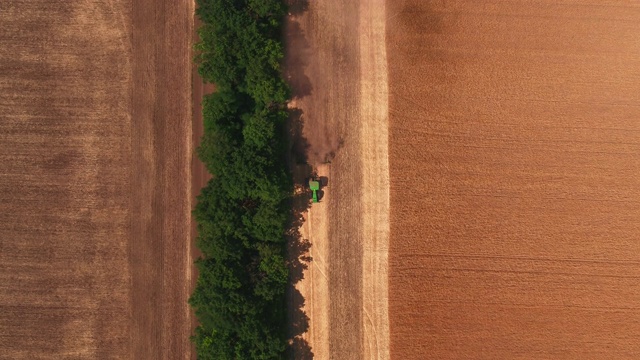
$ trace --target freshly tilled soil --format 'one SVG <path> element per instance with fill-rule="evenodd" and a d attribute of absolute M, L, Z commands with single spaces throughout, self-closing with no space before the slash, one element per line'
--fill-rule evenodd
<path fill-rule="evenodd" d="M 640 294 L 640 226 L 640 122 L 640 8 L 634 3 L 619 1 L 550 2 L 546 1 L 407 1 L 387 1 L 387 47 L 389 71 L 391 210 L 391 228 L 389 281 L 392 358 L 407 359 L 606 359 L 640 358 L 640 317 L 637 304 Z"/>

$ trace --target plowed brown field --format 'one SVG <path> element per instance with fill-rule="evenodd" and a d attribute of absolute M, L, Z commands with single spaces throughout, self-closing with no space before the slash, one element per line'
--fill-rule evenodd
<path fill-rule="evenodd" d="M 387 45 L 389 76 L 391 208 L 391 237 L 389 259 L 391 354 L 395 359 L 640 359 L 640 110 L 640 4 L 629 1 L 474 1 L 387 1 Z"/>
<path fill-rule="evenodd" d="M 0 213 L 0 359 L 177 359 L 190 357 L 190 315 L 186 300 L 190 291 L 191 264 L 189 240 L 191 196 L 191 61 L 190 48 L 193 26 L 193 3 L 189 1 L 156 0 L 19 1 L 0 1 Z"/>

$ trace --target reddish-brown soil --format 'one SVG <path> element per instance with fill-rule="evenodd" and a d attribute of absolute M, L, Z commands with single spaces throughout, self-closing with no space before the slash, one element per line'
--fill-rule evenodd
<path fill-rule="evenodd" d="M 0 108 L 0 284 L 0 357 L 13 359 L 60 358 L 175 359 L 191 357 L 189 339 L 191 319 L 187 301 L 191 285 L 190 232 L 191 183 L 191 42 L 193 27 L 193 3 L 166 1 L 113 1 L 52 1 L 48 2 L 4 1 L 0 4 L 1 41 L 0 60 Z"/>
<path fill-rule="evenodd" d="M 387 1 L 387 45 L 389 76 L 391 207 L 391 237 L 389 259 L 389 301 L 392 358 L 405 359 L 640 359 L 640 255 L 640 31 L 640 8 L 631 1 Z"/>

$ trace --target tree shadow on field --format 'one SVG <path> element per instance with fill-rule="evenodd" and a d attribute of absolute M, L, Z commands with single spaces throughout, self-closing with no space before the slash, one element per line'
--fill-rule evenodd
<path fill-rule="evenodd" d="M 292 15 L 299 15 L 307 11 L 309 6 L 309 0 L 288 0 L 286 1 L 288 8 L 289 14 Z"/>
<path fill-rule="evenodd" d="M 308 153 L 310 145 L 303 134 L 304 124 L 303 110 L 296 106 L 296 101 L 310 95 L 312 91 L 310 80 L 305 74 L 310 54 L 310 47 L 300 24 L 296 18 L 308 10 L 308 0 L 288 0 L 289 12 L 285 24 L 284 43 L 286 47 L 286 53 L 283 66 L 283 73 L 291 89 L 292 99 L 288 105 L 288 119 L 286 128 L 289 141 L 287 156 L 287 162 L 293 182 L 293 195 L 291 199 L 291 214 L 287 236 L 288 261 L 290 276 L 287 292 L 288 313 L 289 323 L 287 358 L 307 360 L 313 359 L 313 353 L 309 343 L 302 337 L 309 329 L 309 318 L 304 311 L 305 299 L 295 285 L 304 278 L 304 271 L 307 270 L 312 259 L 310 255 L 311 242 L 304 237 L 300 230 L 305 220 L 305 215 L 311 205 L 311 194 L 308 184 L 308 179 L 315 175 L 312 168 L 308 163 Z"/>
<path fill-rule="evenodd" d="M 310 206 L 310 195 L 305 181 L 310 175 L 311 167 L 305 164 L 300 164 L 290 161 L 294 182 L 294 194 L 291 200 L 291 213 L 290 226 L 287 233 L 287 239 L 288 261 L 290 276 L 287 288 L 288 315 L 289 321 L 289 346 L 287 358 L 292 359 L 313 359 L 313 354 L 310 346 L 306 340 L 301 336 L 309 330 L 309 318 L 304 311 L 305 299 L 295 285 L 304 278 L 304 272 L 309 266 L 312 259 L 309 253 L 311 246 L 309 239 L 305 238 L 299 230 L 305 221 L 304 214 Z"/>
<path fill-rule="evenodd" d="M 304 215 L 308 210 L 311 204 L 311 198 L 307 180 L 314 175 L 311 166 L 307 164 L 306 155 L 309 145 L 302 135 L 303 124 L 302 111 L 298 109 L 290 109 L 287 127 L 290 144 L 287 162 L 292 176 L 294 192 L 290 202 L 291 208 L 289 227 L 286 235 L 287 239 L 288 262 L 290 275 L 287 290 L 287 295 L 289 326 L 289 331 L 288 335 L 289 343 L 287 358 L 294 359 L 313 359 L 311 348 L 307 341 L 301 336 L 309 330 L 309 319 L 304 311 L 305 301 L 303 296 L 295 285 L 304 278 L 304 273 L 312 259 L 309 253 L 311 246 L 310 240 L 304 237 L 300 230 L 304 223 L 305 219 Z"/>
<path fill-rule="evenodd" d="M 443 33 L 442 13 L 447 9 L 446 3 L 410 2 L 392 2 L 387 9 L 387 26 L 391 32 L 407 33 L 424 35 L 438 35 Z"/>
<path fill-rule="evenodd" d="M 308 6 L 307 1 L 298 0 L 300 1 L 291 0 L 296 3 L 295 8 L 304 10 L 293 11 L 290 5 L 288 14 L 292 14 L 286 18 L 285 25 L 284 41 L 286 45 L 286 49 L 283 72 L 285 78 L 291 87 L 293 99 L 300 99 L 311 94 L 312 89 L 311 82 L 305 72 L 309 64 L 309 60 L 311 56 L 311 48 L 305 33 L 296 17 L 305 11 Z"/>

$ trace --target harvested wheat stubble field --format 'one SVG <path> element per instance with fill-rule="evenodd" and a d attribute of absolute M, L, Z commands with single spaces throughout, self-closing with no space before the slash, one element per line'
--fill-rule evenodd
<path fill-rule="evenodd" d="M 391 237 L 389 263 L 391 350 L 392 358 L 413 359 L 561 359 L 636 359 L 640 357 L 640 188 L 640 3 L 627 1 L 407 1 L 387 1 L 387 45 L 389 72 L 391 207 Z"/>
<path fill-rule="evenodd" d="M 389 190 L 387 142 L 388 135 L 385 30 L 385 5 L 383 0 L 340 1 L 336 0 L 314 2 L 292 1 L 291 14 L 287 20 L 287 44 L 286 75 L 292 87 L 294 98 L 291 104 L 299 114 L 305 140 L 308 161 L 320 175 L 328 178 L 325 196 L 320 203 L 311 206 L 301 230 L 302 235 L 312 243 L 308 254 L 311 259 L 301 281 L 295 285 L 302 298 L 300 306 L 308 318 L 307 329 L 301 336 L 309 345 L 310 352 L 294 354 L 299 359 L 364 359 L 387 359 L 389 355 L 389 342 L 387 304 L 387 252 L 389 229 Z"/>
<path fill-rule="evenodd" d="M 304 135 L 309 143 L 308 156 L 310 164 L 317 167 L 330 160 L 332 164 L 320 175 L 329 176 L 328 195 L 319 206 L 312 206 L 305 225 L 302 229 L 305 237 L 311 240 L 309 269 L 304 276 L 308 288 L 301 289 L 310 328 L 306 335 L 314 359 L 345 358 L 357 359 L 362 345 L 361 313 L 362 301 L 361 285 L 362 251 L 361 220 L 358 215 L 363 208 L 357 200 L 360 196 L 359 179 L 350 174 L 362 172 L 362 162 L 358 156 L 343 156 L 347 152 L 357 155 L 360 145 L 358 130 L 360 125 L 359 108 L 359 49 L 355 46 L 358 35 L 358 2 L 347 3 L 338 1 L 312 2 L 301 1 L 292 10 L 293 18 L 288 19 L 288 31 L 289 41 L 287 74 L 293 89 L 295 106 L 302 112 Z M 295 358 L 309 359 L 310 356 L 295 354 Z M 348 148 L 341 147 L 341 143 L 348 144 Z"/>
<path fill-rule="evenodd" d="M 51 1 L 45 2 L 10 0 L 0 2 L 0 178 L 0 359 L 170 359 L 189 358 L 191 349 L 188 338 L 191 326 L 188 304 L 191 262 L 189 258 L 191 135 L 191 57 L 189 51 L 193 28 L 193 3 L 168 1 Z"/>

